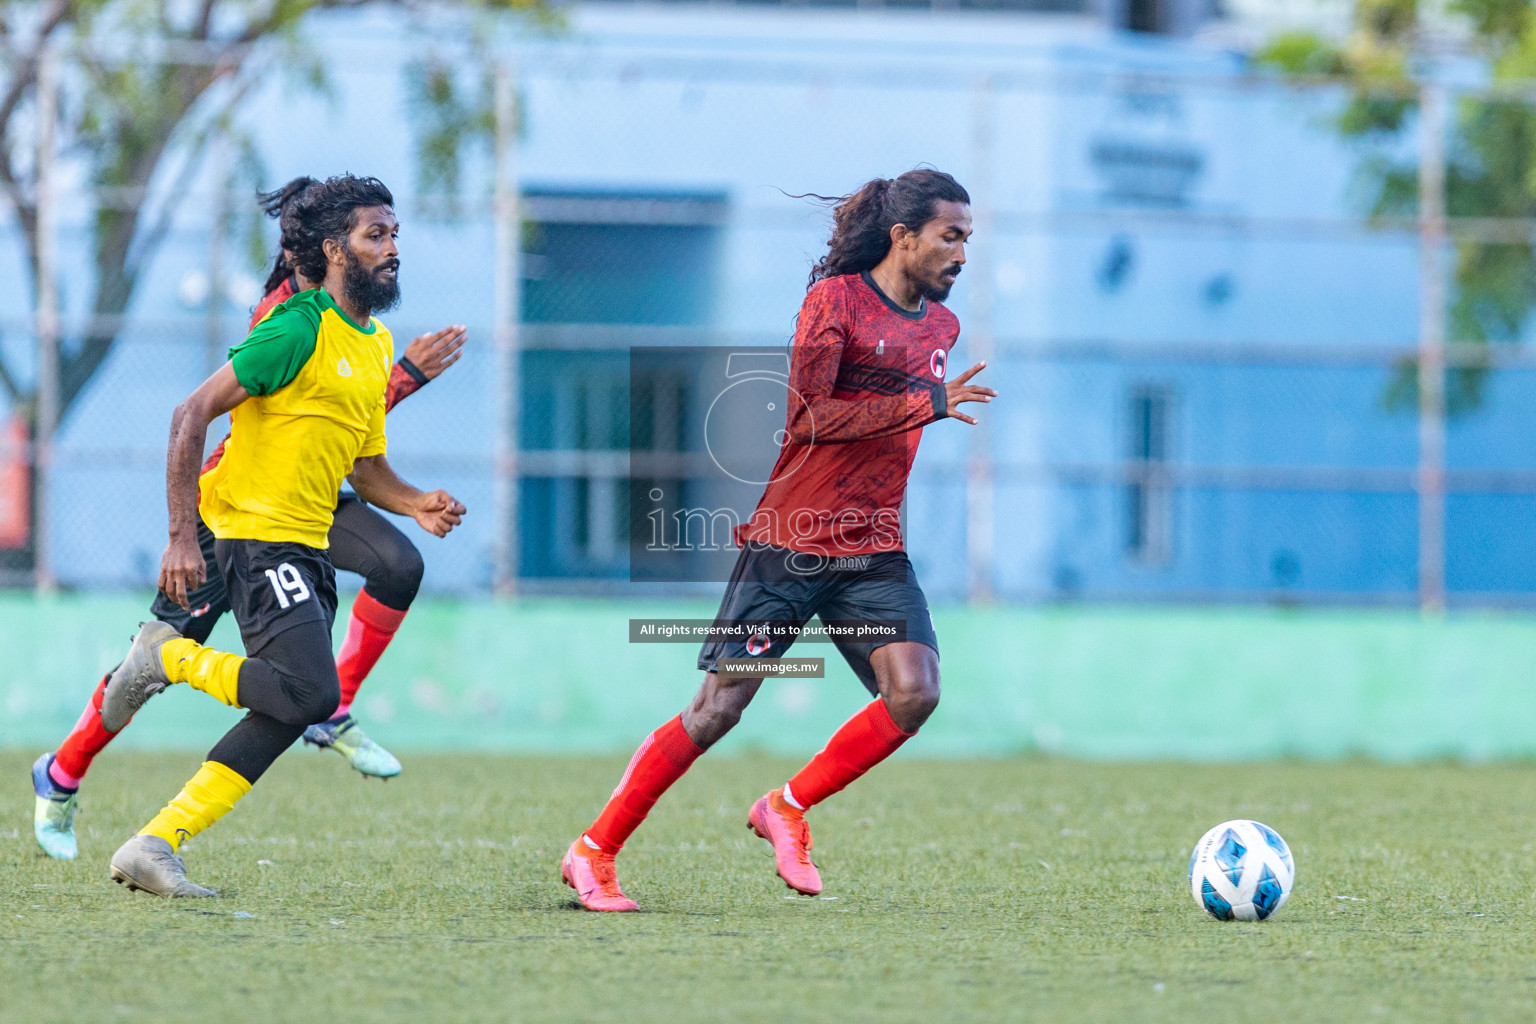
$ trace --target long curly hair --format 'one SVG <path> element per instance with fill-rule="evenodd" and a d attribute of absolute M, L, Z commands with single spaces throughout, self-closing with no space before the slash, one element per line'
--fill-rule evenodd
<path fill-rule="evenodd" d="M 308 186 L 292 202 L 293 235 L 285 229 L 283 247 L 292 254 L 292 268 L 310 280 L 318 282 L 324 279 L 328 263 L 322 243 L 329 238 L 345 243 L 348 234 L 356 225 L 356 210 L 373 206 L 394 206 L 391 190 L 376 178 L 342 174 Z"/>
<path fill-rule="evenodd" d="M 918 168 L 904 173 L 893 179 L 872 179 L 852 194 L 841 197 L 809 196 L 833 204 L 834 228 L 828 244 L 828 252 L 810 271 L 808 289 L 824 278 L 867 271 L 879 264 L 891 249 L 891 228 L 902 223 L 915 232 L 932 219 L 939 202 L 971 203 L 968 193 L 951 175 L 934 169 Z"/>
<path fill-rule="evenodd" d="M 291 248 L 290 242 L 297 237 L 297 222 L 293 214 L 294 201 L 318 181 L 308 176 L 301 176 L 293 179 L 276 190 L 257 193 L 257 200 L 260 207 L 267 216 L 278 220 L 281 239 L 279 250 L 263 291 L 269 293 L 279 286 L 294 270 L 287 260 L 283 250 Z"/>

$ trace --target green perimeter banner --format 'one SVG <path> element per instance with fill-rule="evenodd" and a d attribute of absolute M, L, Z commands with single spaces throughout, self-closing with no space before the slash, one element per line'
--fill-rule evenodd
<path fill-rule="evenodd" d="M 1536 756 L 1536 616 L 1466 612 L 1430 619 L 1405 611 L 1077 607 L 936 609 L 944 693 L 939 709 L 904 756 L 1000 755 L 1036 751 L 1093 759 L 1237 760 L 1366 756 L 1391 761 L 1448 757 L 1475 760 Z M 631 642 L 631 619 L 708 619 L 712 602 L 531 599 L 420 600 L 360 694 L 354 711 L 376 739 L 399 751 L 629 752 L 649 730 L 680 711 L 698 686 L 697 643 Z M 0 595 L 0 637 L 7 665 L 0 675 L 0 746 L 39 751 L 55 747 L 77 718 L 97 679 L 119 659 L 148 605 L 148 596 L 64 595 L 51 598 Z M 770 679 L 722 750 L 809 754 L 869 698 L 829 643 L 802 643 L 792 656 L 826 659 L 825 676 Z M 182 685 L 152 699 L 119 741 L 124 747 L 199 750 L 208 748 L 240 713 Z M 210 642 L 238 652 L 238 633 L 226 619 Z M 347 612 L 343 606 L 335 636 L 339 647 Z"/>

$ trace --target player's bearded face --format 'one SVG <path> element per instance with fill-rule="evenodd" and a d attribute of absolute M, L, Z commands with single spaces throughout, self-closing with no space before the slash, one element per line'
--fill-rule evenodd
<path fill-rule="evenodd" d="M 958 275 L 962 270 L 961 264 L 950 261 L 946 257 L 936 268 L 932 277 L 922 280 L 920 290 L 923 297 L 931 301 L 943 301 L 947 299 Z"/>
<path fill-rule="evenodd" d="M 371 314 L 389 311 L 397 305 L 400 299 L 398 276 L 399 260 L 397 256 L 384 257 L 370 267 L 365 265 L 349 242 L 343 241 L 343 248 L 346 260 L 343 285 L 348 301 Z"/>
<path fill-rule="evenodd" d="M 917 256 L 918 272 L 915 276 L 923 297 L 931 301 L 943 301 L 947 298 L 965 262 L 965 244 L 971 233 L 971 219 L 968 205 L 954 202 L 936 203 L 935 216 L 926 223 L 917 238 Z"/>

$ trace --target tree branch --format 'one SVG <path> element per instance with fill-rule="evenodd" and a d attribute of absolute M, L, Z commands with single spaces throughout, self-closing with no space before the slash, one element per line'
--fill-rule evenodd
<path fill-rule="evenodd" d="M 11 401 L 13 407 L 23 403 L 27 397 L 19 387 L 4 356 L 3 347 L 0 347 L 0 387 L 3 387 Z"/>
<path fill-rule="evenodd" d="M 203 0 L 203 5 L 198 18 L 191 33 L 191 38 L 201 41 L 208 41 L 211 26 L 213 11 L 217 0 Z"/>
<path fill-rule="evenodd" d="M 135 207 L 108 237 L 98 239 L 98 284 L 92 319 L 78 349 L 61 355 L 59 404 L 61 421 L 109 354 L 119 332 L 121 316 L 133 294 L 139 274 L 157 250 L 174 219 L 178 198 L 185 196 L 201 166 L 200 157 L 228 114 L 246 97 L 255 82 L 254 76 L 243 77 L 216 111 L 208 115 L 201 129 L 185 142 L 185 158 L 159 210 L 150 218 L 154 223 L 143 233 L 138 228 L 146 213 L 142 206 Z M 217 81 L 243 66 L 220 61 L 213 69 L 205 68 L 206 80 L 190 82 L 182 110 L 189 109 Z M 152 157 L 141 162 L 151 172 L 141 184 L 147 184 L 172 133 L 166 134 Z M 180 126 L 182 113 L 169 122 Z"/>
<path fill-rule="evenodd" d="M 90 319 L 78 343 L 60 355 L 60 417 L 64 418 L 105 361 L 118 337 L 136 287 L 165 238 L 199 170 L 208 144 L 256 83 L 251 68 L 267 61 L 249 61 L 263 40 L 286 37 L 310 12 L 384 6 L 412 12 L 431 5 L 415 0 L 275 0 L 253 5 L 196 0 L 176 9 L 193 17 L 171 20 L 168 5 L 130 6 L 127 30 L 134 41 L 186 44 L 200 52 L 195 62 L 94 60 L 87 50 L 94 37 L 88 29 L 98 8 L 123 10 L 109 0 L 35 0 L 48 6 L 38 22 L 49 36 L 71 22 L 82 26 L 75 66 L 88 77 L 87 119 L 71 126 L 97 188 L 93 245 L 95 276 Z M 16 71 L 0 90 L 0 187 L 16 207 L 23 226 L 36 288 L 36 212 L 24 171 L 18 171 L 10 121 L 35 86 L 39 49 L 25 62 L 6 60 Z M 546 0 L 463 0 L 466 8 L 542 9 Z M 30 397 L 20 387 L 0 351 L 0 388 L 20 402 Z M 225 32 L 221 9 L 248 15 L 245 23 Z M 0 25 L 0 49 L 14 51 L 16 40 L 9 24 Z M 229 80 L 228 96 L 209 97 L 210 88 Z M 211 100 L 206 121 L 194 109 L 207 98 Z M 157 179 L 170 179 L 166 190 L 148 191 Z"/>
<path fill-rule="evenodd" d="M 312 10 L 343 10 L 361 8 L 379 0 L 319 0 L 302 7 L 296 4 L 277 4 L 269 17 L 252 23 L 235 39 L 237 43 L 249 46 L 265 36 L 292 23 Z"/>
<path fill-rule="evenodd" d="M 26 89 L 35 83 L 39 58 L 43 49 L 51 40 L 52 35 L 67 19 L 73 12 L 72 0 L 55 0 L 40 21 L 36 39 L 36 44 L 27 55 L 0 105 L 0 125 L 8 132 L 10 119 Z"/>
<path fill-rule="evenodd" d="M 40 21 L 34 46 L 17 69 L 0 103 L 0 187 L 15 210 L 21 224 L 34 304 L 38 285 L 37 250 L 38 246 L 36 205 L 27 195 L 12 160 L 11 124 L 26 90 L 35 85 L 43 49 L 50 44 L 53 35 L 73 12 L 72 0 L 54 0 Z"/>

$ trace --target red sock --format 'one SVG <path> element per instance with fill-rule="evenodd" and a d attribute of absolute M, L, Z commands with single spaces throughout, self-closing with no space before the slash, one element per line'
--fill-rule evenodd
<path fill-rule="evenodd" d="M 657 729 L 642 742 L 605 807 L 591 827 L 585 833 L 587 838 L 609 853 L 617 853 L 627 839 L 640 824 L 663 793 L 680 778 L 703 752 L 688 736 L 678 716 Z"/>
<path fill-rule="evenodd" d="M 105 729 L 101 722 L 100 713 L 103 696 L 109 676 L 104 676 L 71 732 L 57 750 L 54 766 L 66 776 L 75 781 L 69 786 L 78 786 L 79 780 L 85 776 L 94 757 L 104 749 L 117 734 Z M 55 782 L 66 783 L 68 779 L 61 779 L 55 776 Z"/>
<path fill-rule="evenodd" d="M 890 755 L 915 733 L 904 732 L 895 723 L 882 699 L 876 699 L 842 725 L 820 752 L 788 782 L 788 793 L 802 809 L 807 809 L 840 791 Z"/>
<path fill-rule="evenodd" d="M 341 699 L 335 717 L 348 712 L 358 690 L 379 659 L 397 631 L 407 611 L 393 609 L 379 602 L 364 590 L 360 591 L 352 606 L 346 636 L 337 660 L 337 669 L 340 680 Z"/>

